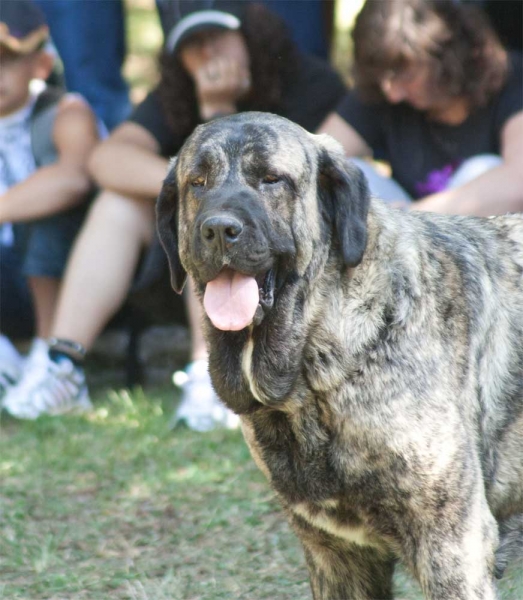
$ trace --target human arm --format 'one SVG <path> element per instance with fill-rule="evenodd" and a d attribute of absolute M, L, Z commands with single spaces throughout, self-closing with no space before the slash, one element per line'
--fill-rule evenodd
<path fill-rule="evenodd" d="M 518 112 L 507 121 L 501 132 L 501 154 L 503 163 L 479 176 L 475 179 L 458 187 L 433 194 L 418 201 L 408 207 L 412 210 L 417 210 L 441 213 L 483 216 L 523 211 L 523 112 Z"/>
<path fill-rule="evenodd" d="M 123 195 L 153 199 L 158 195 L 167 172 L 168 160 L 162 156 L 168 152 L 171 156 L 183 141 L 178 135 L 171 138 L 167 134 L 170 130 L 158 93 L 153 91 L 137 109 L 132 117 L 113 131 L 109 137 L 98 146 L 89 162 L 89 170 L 100 187 Z M 215 58 L 196 71 L 195 78 L 197 96 L 203 121 L 220 115 L 237 112 L 235 102 L 240 97 L 241 78 L 245 79 L 246 75 L 235 62 Z"/>
<path fill-rule="evenodd" d="M 27 221 L 38 219 L 63 211 L 83 202 L 92 184 L 86 169 L 87 158 L 99 140 L 95 116 L 88 105 L 80 98 L 68 96 L 60 102 L 53 128 L 53 140 L 58 156 L 56 162 L 39 168 L 26 179 L 12 186 L 0 196 L 0 223 Z"/>
<path fill-rule="evenodd" d="M 109 137 L 98 146 L 90 158 L 88 167 L 90 172 L 100 187 L 128 196 L 155 199 L 159 193 L 164 179 L 167 173 L 168 160 L 160 155 L 160 147 L 158 142 L 152 134 L 144 127 L 135 122 L 127 121 L 114 130 Z"/>
<path fill-rule="evenodd" d="M 348 157 L 363 156 L 372 156 L 372 150 L 365 141 L 352 126 L 347 123 L 342 117 L 335 112 L 331 112 L 320 126 L 316 133 L 321 134 L 327 134 L 333 137 L 343 146 L 345 153 Z"/>

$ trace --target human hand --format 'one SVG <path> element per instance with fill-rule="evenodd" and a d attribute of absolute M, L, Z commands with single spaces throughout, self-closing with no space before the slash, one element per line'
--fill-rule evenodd
<path fill-rule="evenodd" d="M 249 91 L 251 84 L 249 71 L 246 67 L 235 61 L 225 58 L 217 58 L 209 61 L 195 73 L 195 83 L 201 118 L 205 121 L 210 119 L 218 114 L 232 114 L 236 112 L 236 102 Z"/>

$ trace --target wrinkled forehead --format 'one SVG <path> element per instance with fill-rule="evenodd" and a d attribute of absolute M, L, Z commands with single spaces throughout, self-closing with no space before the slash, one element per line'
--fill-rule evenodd
<path fill-rule="evenodd" d="M 301 175 L 304 171 L 310 173 L 314 160 L 315 148 L 310 135 L 300 128 L 282 120 L 274 124 L 262 123 L 236 123 L 218 122 L 198 129 L 184 146 L 179 156 L 179 172 L 190 172 L 196 169 L 215 168 L 238 165 L 243 169 L 271 169 L 277 172 L 289 172 L 297 176 Z"/>

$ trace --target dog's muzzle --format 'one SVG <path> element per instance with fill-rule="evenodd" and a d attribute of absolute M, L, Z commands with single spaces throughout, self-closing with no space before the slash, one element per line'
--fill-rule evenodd
<path fill-rule="evenodd" d="M 265 314 L 274 304 L 274 269 L 268 265 L 250 264 L 249 255 L 253 250 L 253 240 L 248 239 L 247 228 L 237 216 L 223 212 L 206 216 L 200 226 L 199 233 L 201 246 L 205 249 L 207 256 L 212 256 L 212 261 L 221 262 L 221 270 L 207 283 L 204 298 L 204 307 L 208 316 L 215 327 L 225 331 L 238 331 L 250 325 L 259 325 Z"/>
<path fill-rule="evenodd" d="M 209 248 L 218 252 L 224 253 L 238 242 L 244 228 L 243 224 L 233 216 L 225 214 L 220 214 L 211 216 L 205 219 L 200 228 L 200 232 L 202 243 Z"/>

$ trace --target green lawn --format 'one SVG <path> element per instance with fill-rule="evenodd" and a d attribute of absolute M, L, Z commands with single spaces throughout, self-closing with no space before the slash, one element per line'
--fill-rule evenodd
<path fill-rule="evenodd" d="M 208 598 L 306 598 L 308 587 L 301 553 L 282 516 L 265 481 L 254 466 L 239 432 L 215 432 L 204 435 L 186 431 L 171 432 L 166 425 L 173 408 L 172 392 L 107 393 L 96 399 L 96 413 L 85 417 L 44 418 L 36 422 L 16 422 L 3 416 L 0 426 L 0 599 L 79 598 L 199 599 Z"/>
<path fill-rule="evenodd" d="M 0 423 L 0 597 L 11 600 L 64 599 L 100 599 L 201 600 L 205 599 L 288 600 L 310 598 L 306 569 L 299 544 L 290 531 L 265 480 L 252 463 L 240 432 L 214 432 L 207 434 L 168 430 L 168 420 L 175 404 L 172 390 L 153 392 L 107 392 L 95 397 L 96 411 L 84 417 L 43 418 L 35 422 L 19 422 L 3 417 Z M 403 576 L 399 577 L 398 598 L 413 600 L 421 598 L 414 585 Z M 504 582 L 504 600 L 523 597 L 515 591 L 516 575 Z M 519 573 L 519 590 L 523 589 L 523 573 Z"/>

